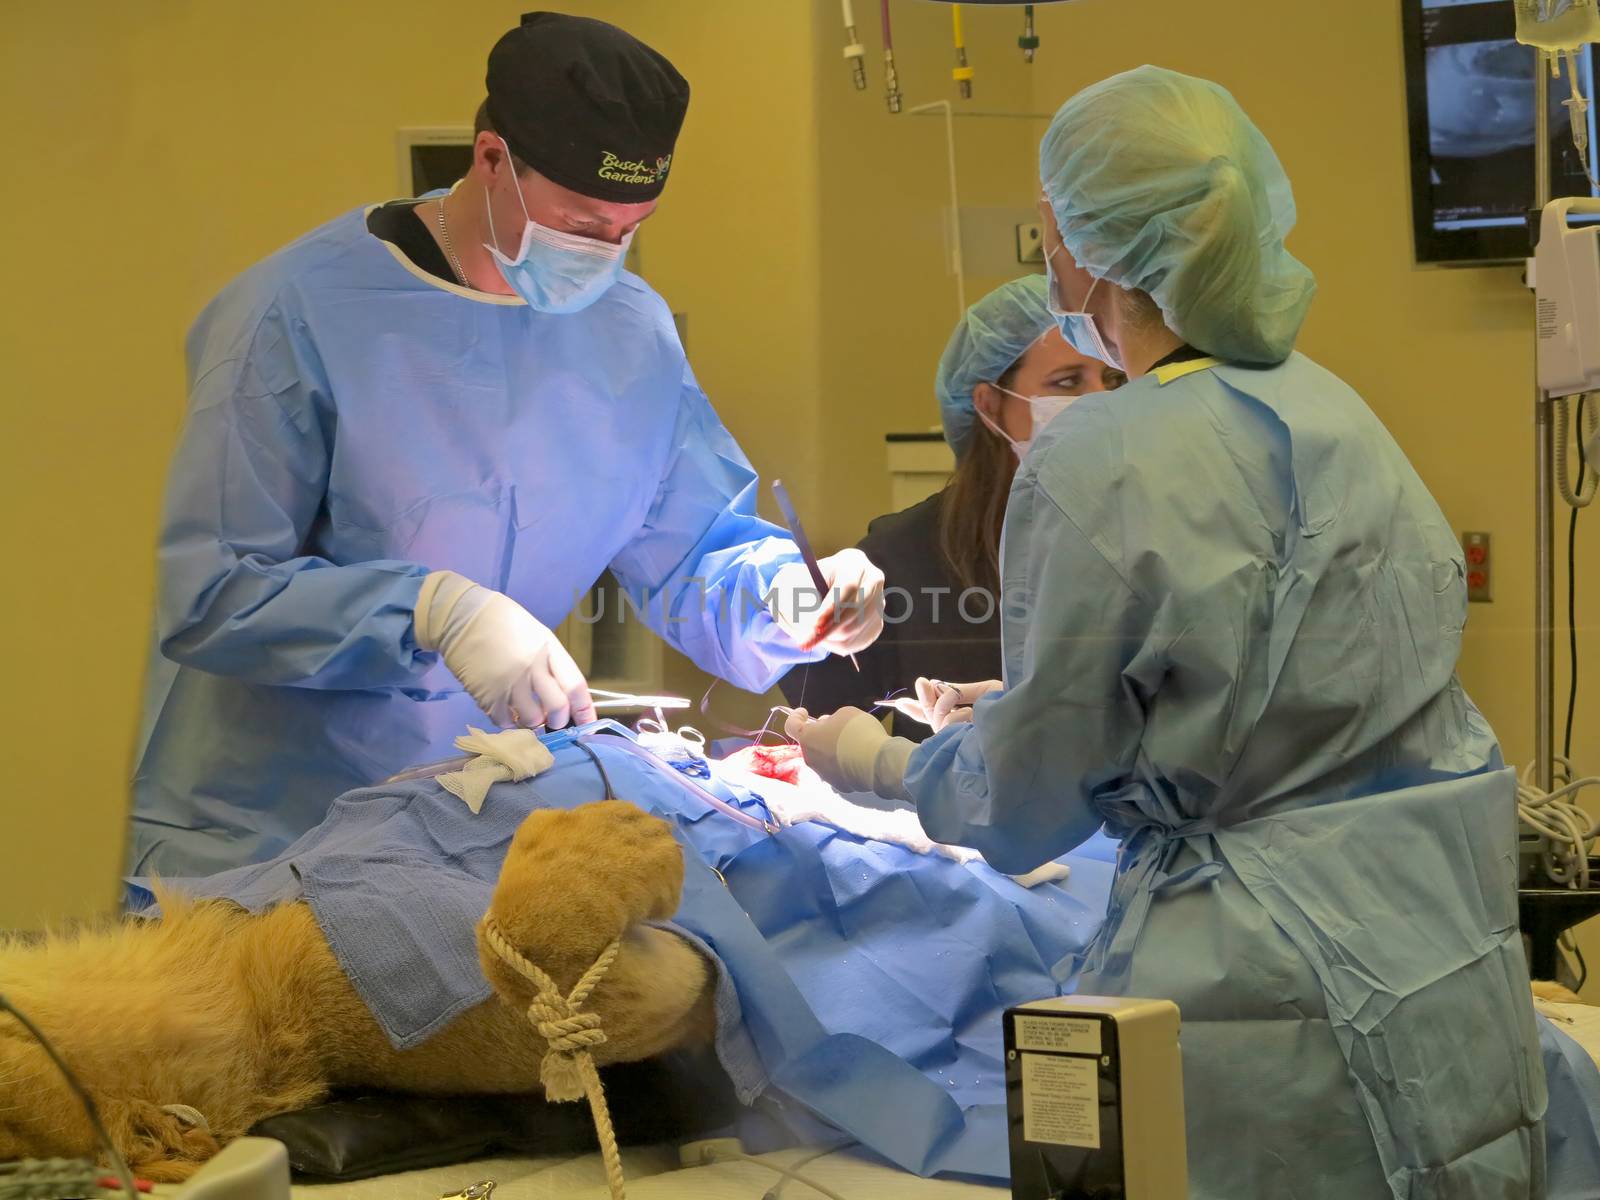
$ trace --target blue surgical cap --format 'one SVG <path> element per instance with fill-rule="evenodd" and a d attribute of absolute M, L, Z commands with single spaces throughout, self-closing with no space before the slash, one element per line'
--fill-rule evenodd
<path fill-rule="evenodd" d="M 1055 325 L 1046 302 L 1046 278 L 1041 275 L 1031 275 L 1006 283 L 970 307 L 955 328 L 940 361 L 935 383 L 946 440 L 959 458 L 971 445 L 976 422 L 973 392 L 980 382 L 994 382 L 1022 357 L 1034 341 Z"/>
<path fill-rule="evenodd" d="M 1226 90 L 1214 83 L 1147 65 L 1094 84 L 1063 104 L 1041 143 L 1041 181 L 1068 252 L 1081 267 L 1122 287 L 1147 292 L 1161 308 L 1169 327 L 1193 347 L 1225 360 L 1249 363 L 1281 363 L 1291 352 L 1316 288 L 1312 272 L 1289 253 L 1283 242 L 1297 219 L 1291 186 L 1272 147 Z"/>

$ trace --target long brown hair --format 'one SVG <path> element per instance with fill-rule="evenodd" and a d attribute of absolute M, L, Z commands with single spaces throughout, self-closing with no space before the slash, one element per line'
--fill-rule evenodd
<path fill-rule="evenodd" d="M 999 548 L 1010 485 L 1017 466 L 1016 456 L 1008 442 L 979 420 L 974 427 L 972 441 L 940 496 L 939 551 L 961 589 L 980 588 L 997 599 L 1000 593 Z M 1021 360 L 1017 361 L 998 380 L 999 386 L 1009 389 Z"/>

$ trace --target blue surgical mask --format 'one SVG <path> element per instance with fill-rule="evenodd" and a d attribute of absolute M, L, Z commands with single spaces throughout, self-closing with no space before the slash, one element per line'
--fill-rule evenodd
<path fill-rule="evenodd" d="M 507 257 L 495 245 L 485 244 L 506 282 L 531 308 L 545 313 L 566 314 L 578 312 L 594 303 L 615 283 L 621 271 L 632 231 L 616 244 L 554 230 L 535 222 L 528 213 L 520 188 L 514 185 L 526 219 L 516 257 Z M 485 199 L 492 239 L 499 242 L 486 192 Z"/>
<path fill-rule="evenodd" d="M 1046 256 L 1047 274 L 1047 307 L 1050 314 L 1055 318 L 1063 338 L 1078 354 L 1097 360 L 1126 375 L 1126 369 L 1120 358 L 1113 353 L 1100 331 L 1096 318 L 1087 311 L 1090 300 L 1101 279 L 1095 278 L 1084 300 L 1082 310 L 1070 312 L 1061 309 L 1057 297 L 1057 282 L 1054 277 L 1051 260 L 1055 252 L 1062 247 L 1058 246 Z"/>

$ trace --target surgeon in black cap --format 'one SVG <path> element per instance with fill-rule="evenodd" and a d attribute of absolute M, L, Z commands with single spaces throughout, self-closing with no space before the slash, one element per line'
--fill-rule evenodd
<path fill-rule="evenodd" d="M 541 312 L 571 312 L 585 306 L 615 281 L 632 231 L 654 211 L 669 174 L 689 98 L 689 84 L 663 56 L 616 27 L 600 21 L 552 13 L 532 13 L 496 44 L 489 57 L 486 100 L 478 113 L 473 169 L 451 195 L 416 209 L 460 283 L 490 293 L 518 295 Z M 585 242 L 613 248 L 600 253 Z"/>
<path fill-rule="evenodd" d="M 756 475 L 694 379 L 666 304 L 622 263 L 632 232 L 653 212 L 671 173 L 690 88 L 666 58 L 614 26 L 579 17 L 534 12 L 492 48 L 470 170 L 448 194 L 363 208 L 336 219 L 247 270 L 206 307 L 187 340 L 191 406 L 172 469 L 161 535 L 158 610 L 134 780 L 132 874 L 201 875 L 275 855 L 321 818 L 335 795 L 451 753 L 470 725 L 556 729 L 597 714 L 584 674 L 553 631 L 609 567 L 643 620 L 705 669 L 756 692 L 794 665 L 864 648 L 881 630 L 883 575 L 856 549 L 822 560 L 829 593 L 819 598 L 792 538 L 755 515 Z"/>

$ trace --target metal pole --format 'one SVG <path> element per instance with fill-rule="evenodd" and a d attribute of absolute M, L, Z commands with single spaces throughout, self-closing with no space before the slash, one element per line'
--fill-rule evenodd
<path fill-rule="evenodd" d="M 1534 393 L 1535 461 L 1535 640 L 1535 771 L 1537 786 L 1548 791 L 1553 788 L 1555 739 L 1553 658 L 1554 654 L 1553 453 L 1552 407 L 1545 392 L 1537 384 L 1537 364 Z M 1529 218 L 1536 221 L 1551 198 L 1549 95 L 1550 91 L 1549 54 L 1540 50 L 1536 52 L 1535 123 L 1535 211 Z"/>

